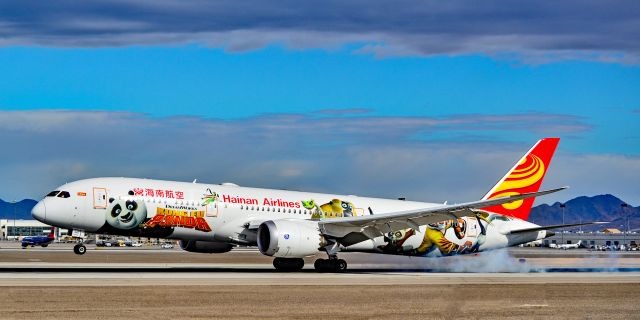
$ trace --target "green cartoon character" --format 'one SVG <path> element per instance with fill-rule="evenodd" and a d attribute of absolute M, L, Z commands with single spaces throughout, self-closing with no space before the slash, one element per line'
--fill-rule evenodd
<path fill-rule="evenodd" d="M 320 211 L 317 205 L 313 199 L 306 201 L 301 201 L 302 207 L 310 211 L 312 215 L 311 218 L 313 219 L 317 219 L 321 218 Z"/>
<path fill-rule="evenodd" d="M 219 196 L 216 192 L 211 192 L 213 191 L 209 188 L 207 188 L 207 192 L 209 193 L 205 193 L 202 199 L 203 201 L 203 206 L 207 206 L 208 204 L 216 202 L 218 200 Z"/>
<path fill-rule="evenodd" d="M 305 201 L 301 201 L 302 205 L 305 209 L 311 210 L 316 208 L 316 205 L 314 200 L 312 198 L 311 200 Z"/>

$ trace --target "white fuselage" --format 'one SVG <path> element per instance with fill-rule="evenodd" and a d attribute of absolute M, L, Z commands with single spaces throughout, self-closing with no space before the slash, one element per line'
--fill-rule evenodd
<path fill-rule="evenodd" d="M 256 245 L 256 226 L 264 221 L 283 219 L 316 220 L 320 218 L 339 218 L 347 216 L 373 215 L 408 210 L 430 208 L 441 204 L 353 196 L 243 187 L 227 184 L 220 185 L 128 178 L 96 178 L 73 182 L 60 186 L 56 195 L 46 197 L 37 204 L 32 213 L 37 220 L 57 227 L 77 229 L 98 233 L 228 243 L 233 244 Z M 540 231 L 509 234 L 509 231 L 538 227 L 524 220 L 488 213 L 483 218 L 467 217 L 395 232 L 346 247 L 341 251 L 352 251 L 431 256 L 438 256 L 474 252 L 516 245 L 544 238 L 546 231 Z"/>

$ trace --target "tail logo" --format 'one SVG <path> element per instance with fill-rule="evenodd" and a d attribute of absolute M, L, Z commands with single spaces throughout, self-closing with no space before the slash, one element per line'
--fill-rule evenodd
<path fill-rule="evenodd" d="M 488 199 L 522 194 L 519 191 L 524 188 L 532 186 L 541 181 L 545 173 L 545 164 L 539 157 L 534 154 L 528 154 L 511 173 L 496 189 L 488 198 Z M 519 208 L 523 205 L 523 200 L 519 200 L 511 203 L 503 204 L 502 207 L 508 210 L 514 210 Z"/>

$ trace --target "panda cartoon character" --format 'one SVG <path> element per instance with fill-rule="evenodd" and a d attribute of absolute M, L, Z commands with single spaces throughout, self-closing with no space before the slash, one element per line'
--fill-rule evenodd
<path fill-rule="evenodd" d="M 137 227 L 144 222 L 147 217 L 146 205 L 137 201 L 132 199 L 128 200 L 117 200 L 113 198 L 109 198 L 109 205 L 106 214 L 106 222 L 112 227 L 123 230 L 129 230 Z"/>

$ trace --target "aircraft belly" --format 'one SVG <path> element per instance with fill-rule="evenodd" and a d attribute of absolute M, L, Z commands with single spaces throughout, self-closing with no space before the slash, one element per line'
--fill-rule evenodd
<path fill-rule="evenodd" d="M 179 229 L 177 228 L 173 230 L 173 233 L 167 238 L 185 240 L 212 241 L 213 241 L 213 235 L 211 234 L 199 232 L 191 229 Z"/>

